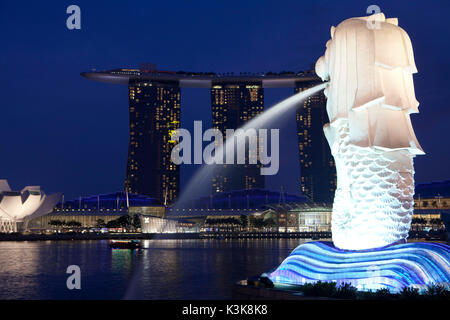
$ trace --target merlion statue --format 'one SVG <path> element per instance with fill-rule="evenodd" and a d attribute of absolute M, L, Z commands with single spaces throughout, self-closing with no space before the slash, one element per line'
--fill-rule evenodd
<path fill-rule="evenodd" d="M 406 32 L 398 26 L 397 18 L 386 19 L 383 12 L 372 16 L 348 19 L 331 29 L 331 40 L 327 41 L 325 54 L 316 62 L 316 73 L 324 80 L 329 81 L 324 93 L 327 97 L 327 111 L 330 123 L 324 125 L 324 131 L 336 163 L 337 183 L 332 216 L 332 234 L 334 245 L 340 249 L 357 250 L 376 248 L 392 244 L 405 242 L 409 232 L 413 211 L 414 179 L 413 157 L 424 153 L 415 136 L 410 119 L 410 113 L 418 113 L 418 102 L 415 97 L 412 74 L 417 72 L 414 60 L 411 42 Z"/>
<path fill-rule="evenodd" d="M 322 241 L 313 241 L 301 244 L 273 271 L 266 275 L 276 284 L 300 285 L 318 281 L 335 282 L 338 287 L 349 284 L 360 290 L 388 289 L 392 292 L 398 292 L 410 286 L 422 290 L 431 285 L 450 286 L 450 246 L 437 243 L 406 243 L 413 210 L 414 181 L 413 157 L 424 153 L 415 136 L 409 114 L 418 112 L 418 103 L 415 98 L 412 74 L 417 72 L 410 40 L 405 31 L 398 26 L 397 19 L 386 19 L 382 13 L 367 17 L 347 19 L 331 30 L 331 40 L 327 42 L 326 53 L 316 62 L 316 73 L 328 82 L 324 93 L 328 96 L 327 111 L 330 122 L 323 128 L 336 162 L 338 185 L 335 195 L 332 218 L 332 231 L 333 243 Z"/>

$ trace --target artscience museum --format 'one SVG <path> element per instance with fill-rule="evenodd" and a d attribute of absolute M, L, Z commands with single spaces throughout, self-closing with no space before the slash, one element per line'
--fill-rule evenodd
<path fill-rule="evenodd" d="M 6 180 L 0 180 L 0 232 L 2 233 L 15 232 L 27 229 L 28 223 L 31 219 L 36 218 L 51 212 L 59 200 L 60 194 L 45 195 L 40 186 L 27 186 L 20 191 L 13 191 Z"/>

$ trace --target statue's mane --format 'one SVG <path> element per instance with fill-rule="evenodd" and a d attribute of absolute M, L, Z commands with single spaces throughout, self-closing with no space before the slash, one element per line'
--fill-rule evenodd
<path fill-rule="evenodd" d="M 371 146 L 375 145 L 388 148 L 405 147 L 410 147 L 418 152 L 422 152 L 413 132 L 409 117 L 390 112 L 400 112 L 407 115 L 418 112 L 418 101 L 416 100 L 412 75 L 417 72 L 414 59 L 411 41 L 406 32 L 399 26 L 396 18 L 386 19 L 383 13 L 370 16 L 353 18 L 345 20 L 336 27 L 330 28 L 331 38 L 327 43 L 325 55 L 318 67 L 319 73 L 323 73 L 331 81 L 325 93 L 328 97 L 327 108 L 330 123 L 338 125 L 340 119 L 347 119 L 350 124 L 350 132 L 352 143 L 361 146 Z M 405 140 L 400 142 L 393 142 L 393 138 L 384 137 L 378 142 L 380 123 L 390 121 L 397 117 L 402 120 L 403 124 L 392 122 L 392 130 L 397 126 L 403 126 Z"/>
<path fill-rule="evenodd" d="M 412 74 L 417 72 L 415 64 L 411 42 L 406 32 L 397 25 L 398 18 L 385 19 L 384 14 L 380 13 L 371 16 L 353 18 L 345 20 L 336 27 L 331 28 L 331 39 L 327 44 L 325 59 L 331 79 L 331 87 L 328 93 L 330 103 L 336 102 L 338 108 L 355 109 L 368 106 L 374 101 L 384 98 L 385 104 L 394 109 L 408 109 L 410 113 L 418 112 L 418 103 L 415 97 L 412 79 Z M 386 82 L 390 82 L 394 78 L 405 84 L 401 89 L 391 93 L 390 88 L 386 86 Z M 367 25 L 373 22 L 380 25 L 372 28 Z"/>

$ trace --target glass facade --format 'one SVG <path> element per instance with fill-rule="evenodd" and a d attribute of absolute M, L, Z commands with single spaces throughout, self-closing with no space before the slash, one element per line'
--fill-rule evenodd
<path fill-rule="evenodd" d="M 328 122 L 326 111 L 326 99 L 322 91 L 310 97 L 304 101 L 302 105 L 298 107 L 296 114 L 300 167 L 301 171 L 300 184 L 302 193 L 312 201 L 319 202 L 332 203 L 336 186 L 336 172 L 334 160 L 331 154 L 328 143 L 323 132 L 323 125 Z M 296 82 L 295 93 L 301 92 L 322 82 L 320 81 L 311 81 L 307 82 Z"/>
<path fill-rule="evenodd" d="M 213 128 L 219 130 L 225 137 L 226 129 L 237 129 L 256 116 L 264 111 L 264 91 L 261 80 L 253 82 L 213 82 L 211 90 L 211 100 Z M 256 188 L 264 189 L 264 177 L 260 173 L 261 164 L 259 162 L 260 144 L 258 143 L 257 154 L 249 153 L 246 148 L 245 157 L 245 164 L 221 165 L 217 165 L 214 171 L 212 182 L 212 194 L 237 190 L 248 190 Z M 249 164 L 254 157 L 256 160 L 257 164 Z"/>
<path fill-rule="evenodd" d="M 128 192 L 147 195 L 167 204 L 173 203 L 179 192 L 179 167 L 171 162 L 171 152 L 176 142 L 171 140 L 171 135 L 180 125 L 180 89 L 177 81 L 144 81 L 131 79 L 129 83 L 129 122 L 130 136 L 125 187 Z"/>

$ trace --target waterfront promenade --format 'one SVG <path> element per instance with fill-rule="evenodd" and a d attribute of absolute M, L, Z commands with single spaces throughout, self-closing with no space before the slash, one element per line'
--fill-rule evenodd
<path fill-rule="evenodd" d="M 36 241 L 59 240 L 100 240 L 123 239 L 158 240 L 170 239 L 172 240 L 195 239 L 288 239 L 311 239 L 316 240 L 331 239 L 331 232 L 209 232 L 187 233 L 98 233 L 92 232 L 86 233 L 69 232 L 65 233 L 38 234 L 30 233 L 18 233 L 0 234 L 0 241 Z M 446 232 L 437 232 L 433 233 L 421 231 L 410 232 L 409 239 L 419 240 L 442 241 L 448 240 Z"/>

